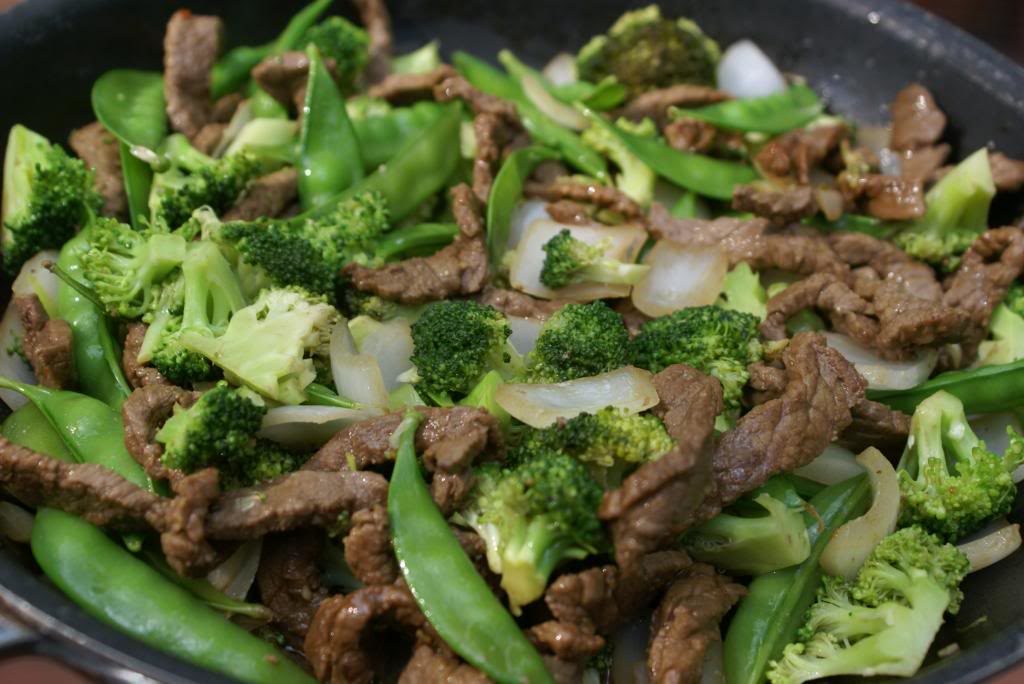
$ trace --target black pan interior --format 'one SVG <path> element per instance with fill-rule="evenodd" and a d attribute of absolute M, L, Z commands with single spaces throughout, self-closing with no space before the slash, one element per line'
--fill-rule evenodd
<path fill-rule="evenodd" d="M 958 157 L 989 144 L 1018 159 L 1024 155 L 1024 71 L 992 50 L 946 24 L 896 0 L 662 0 L 661 5 L 668 13 L 690 15 L 724 45 L 744 36 L 753 39 L 786 70 L 803 74 L 836 112 L 868 124 L 886 120 L 886 104 L 900 87 L 915 80 L 929 87 L 951 120 L 948 135 Z M 291 0 L 255 2 L 250 0 L 174 2 L 167 0 L 31 0 L 0 16 L 0 80 L 3 84 L 0 133 L 21 122 L 56 140 L 65 140 L 70 129 L 92 120 L 88 96 L 93 79 L 112 67 L 159 68 L 164 23 L 173 10 L 184 5 L 197 12 L 219 14 L 226 19 L 229 44 L 265 42 L 271 38 L 302 3 Z M 397 0 L 390 2 L 399 49 L 411 49 L 437 36 L 447 50 L 464 49 L 489 57 L 505 46 L 537 65 L 559 50 L 574 51 L 591 35 L 602 30 L 631 4 L 606 0 L 518 0 L 514 3 L 477 0 Z M 1024 658 L 1024 600 L 1018 579 L 1024 576 L 1024 554 L 1019 554 L 966 580 L 964 608 L 944 634 L 945 643 L 958 642 L 960 652 L 928 667 L 917 679 L 923 682 L 976 682 Z M 43 581 L 36 578 L 16 556 L 0 548 L 0 601 L 43 629 L 85 647 L 96 661 L 112 660 L 161 681 L 227 681 L 152 650 L 92 620 Z M 996 212 L 999 219 L 1020 216 L 1021 196 L 1001 200 Z M 0 304 L 6 301 L 9 283 L 0 284 Z M 1021 520 L 1020 505 L 1012 517 Z M 350 9 L 339 0 L 340 11 Z"/>

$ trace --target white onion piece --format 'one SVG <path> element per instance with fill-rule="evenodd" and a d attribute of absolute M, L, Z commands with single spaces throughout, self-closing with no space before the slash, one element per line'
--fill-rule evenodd
<path fill-rule="evenodd" d="M 507 318 L 512 331 L 509 340 L 515 350 L 521 355 L 525 355 L 532 351 L 539 336 L 543 321 L 535 318 L 508 316 Z"/>
<path fill-rule="evenodd" d="M 899 509 L 900 495 L 897 473 L 892 465 L 880 451 L 872 447 L 867 449 L 857 457 L 857 462 L 867 470 L 873 493 L 872 505 L 865 514 L 844 524 L 835 532 L 822 553 L 820 564 L 826 573 L 852 580 L 877 544 L 885 537 L 895 531 Z"/>
<path fill-rule="evenodd" d="M 898 152 L 887 148 L 882 150 L 878 155 L 880 173 L 887 175 L 901 177 L 904 157 Z"/>
<path fill-rule="evenodd" d="M 337 323 L 331 331 L 329 352 L 332 359 L 337 355 L 342 354 L 357 354 L 358 350 L 348 324 L 344 319 Z"/>
<path fill-rule="evenodd" d="M 650 616 L 629 623 L 615 631 L 611 637 L 612 643 L 612 659 L 611 676 L 612 684 L 648 684 L 649 680 L 647 668 L 647 647 L 650 635 Z"/>
<path fill-rule="evenodd" d="M 785 78 L 774 64 L 756 44 L 749 40 L 740 40 L 725 50 L 717 67 L 717 82 L 718 88 L 736 97 L 744 98 L 759 97 L 781 92 L 787 89 Z"/>
<path fill-rule="evenodd" d="M 728 261 L 724 252 L 716 247 L 685 247 L 666 240 L 657 242 L 643 261 L 652 267 L 646 277 L 633 287 L 632 302 L 642 313 L 652 317 L 663 316 L 687 307 L 713 304 L 721 291 L 728 268 Z"/>
<path fill-rule="evenodd" d="M 341 354 L 336 358 L 332 357 L 331 362 L 332 374 L 338 394 L 364 406 L 375 407 L 383 407 L 388 405 L 388 394 L 381 369 L 376 358 L 366 354 Z"/>
<path fill-rule="evenodd" d="M 259 436 L 289 447 L 301 448 L 321 446 L 339 431 L 350 425 L 382 414 L 385 409 L 371 406 L 355 409 L 330 406 L 307 405 L 271 407 L 263 419 Z"/>
<path fill-rule="evenodd" d="M 18 275 L 12 284 L 12 292 L 14 296 L 37 296 L 49 316 L 56 317 L 56 309 L 58 293 L 61 280 L 44 264 L 56 262 L 59 256 L 58 251 L 46 250 L 38 253 L 28 260 L 21 268 Z"/>
<path fill-rule="evenodd" d="M 225 153 L 231 144 L 238 136 L 244 126 L 254 119 L 250 100 L 246 99 L 241 102 L 236 109 L 230 121 L 224 130 L 218 143 L 214 150 L 213 156 L 218 157 L 222 157 Z"/>
<path fill-rule="evenodd" d="M 816 188 L 814 192 L 816 200 L 822 212 L 828 220 L 833 221 L 838 220 L 843 214 L 845 209 L 843 197 L 839 191 L 831 188 Z"/>
<path fill-rule="evenodd" d="M 542 428 L 550 425 L 560 418 L 571 418 L 582 413 L 593 413 L 608 406 L 614 406 L 629 412 L 637 413 L 655 406 L 659 400 L 650 372 L 630 366 L 626 366 L 611 372 L 561 383 L 547 384 L 514 383 L 501 385 L 495 392 L 495 401 L 511 415 L 531 427 Z"/>
<path fill-rule="evenodd" d="M 797 475 L 825 485 L 833 485 L 861 474 L 865 471 L 862 466 L 858 464 L 852 452 L 832 443 L 820 455 L 808 464 L 792 471 Z"/>
<path fill-rule="evenodd" d="M 624 297 L 629 295 L 630 285 L 609 285 L 597 283 L 581 283 L 554 290 L 543 285 L 539 279 L 545 256 L 543 245 L 564 229 L 568 229 L 574 238 L 592 245 L 606 244 L 604 257 L 625 262 L 634 262 L 647 237 L 646 229 L 633 225 L 611 226 L 596 225 L 590 226 L 574 226 L 560 224 L 550 220 L 535 220 L 529 227 L 513 255 L 509 275 L 510 283 L 514 288 L 540 298 L 576 301 L 591 301 L 596 299 Z"/>
<path fill-rule="evenodd" d="M 283 119 L 255 118 L 245 124 L 225 152 L 225 156 L 230 156 L 242 152 L 251 147 L 255 148 L 285 146 L 293 141 L 298 132 L 299 122 Z"/>
<path fill-rule="evenodd" d="M 411 369 L 413 365 L 410 359 L 413 352 L 413 346 L 410 323 L 404 319 L 394 319 L 376 324 L 361 341 L 359 351 L 376 359 L 379 365 L 386 390 L 390 392 L 399 386 L 398 376 Z"/>
<path fill-rule="evenodd" d="M 207 574 L 206 578 L 209 583 L 228 597 L 240 601 L 245 599 L 253 583 L 260 560 L 262 541 L 261 537 L 243 543 L 223 562 Z"/>
<path fill-rule="evenodd" d="M 552 220 L 546 209 L 546 202 L 542 200 L 528 199 L 517 205 L 510 219 L 510 225 L 509 236 L 506 247 L 510 251 L 516 248 L 532 223 L 539 219 Z"/>
<path fill-rule="evenodd" d="M 578 79 L 575 57 L 571 54 L 566 52 L 560 52 L 554 56 L 542 70 L 543 75 L 552 84 L 558 86 L 565 85 L 576 82 Z"/>
<path fill-rule="evenodd" d="M 840 353 L 855 366 L 858 372 L 867 380 L 869 388 L 876 389 L 897 390 L 911 388 L 925 381 L 930 375 L 938 360 L 938 352 L 932 348 L 920 351 L 915 359 L 907 361 L 892 361 L 884 359 L 847 336 L 826 331 L 824 335 L 829 346 Z"/>
<path fill-rule="evenodd" d="M 574 108 L 560 101 L 551 95 L 540 81 L 532 75 L 526 74 L 521 78 L 521 84 L 524 94 L 538 109 L 560 125 L 575 131 L 583 131 L 588 125 L 584 116 Z"/>
<path fill-rule="evenodd" d="M 700 684 L 726 684 L 724 669 L 723 652 L 722 640 L 718 638 L 710 641 L 706 650 L 702 667 Z"/>
<path fill-rule="evenodd" d="M 28 384 L 36 384 L 37 380 L 31 367 L 23 358 L 11 351 L 15 347 L 15 342 L 23 337 L 25 330 L 15 306 L 12 301 L 8 306 L 0 322 L 0 374 L 11 379 Z M 21 394 L 12 390 L 0 389 L 0 398 L 13 412 L 29 401 Z"/>
<path fill-rule="evenodd" d="M 34 516 L 24 509 L 10 502 L 0 501 L 0 536 L 4 536 L 17 543 L 26 544 L 30 542 L 34 520 Z"/>
<path fill-rule="evenodd" d="M 970 562 L 970 572 L 975 572 L 994 564 L 1010 555 L 1021 547 L 1022 541 L 1019 524 L 1009 524 L 1005 517 L 994 521 L 978 532 L 972 535 L 966 540 L 957 545 L 958 550 L 965 554 Z"/>

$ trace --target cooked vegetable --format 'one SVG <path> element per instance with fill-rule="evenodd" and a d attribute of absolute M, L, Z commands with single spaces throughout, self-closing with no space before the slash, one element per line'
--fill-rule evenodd
<path fill-rule="evenodd" d="M 743 312 L 755 316 L 760 320 L 764 319 L 767 313 L 767 295 L 765 289 L 762 285 L 758 274 L 751 270 L 750 266 L 744 262 L 737 265 L 726 273 L 720 297 L 716 304 L 726 309 Z"/>
<path fill-rule="evenodd" d="M 822 113 L 823 105 L 813 90 L 803 85 L 795 85 L 783 93 L 729 100 L 694 109 L 674 108 L 671 113 L 676 118 L 699 119 L 724 129 L 771 134 L 778 134 L 798 128 L 810 122 Z"/>
<path fill-rule="evenodd" d="M 623 141 L 609 132 L 606 127 L 598 125 L 590 125 L 582 135 L 583 142 L 605 155 L 618 167 L 619 173 L 614 176 L 615 186 L 640 205 L 646 206 L 650 204 L 654 196 L 654 187 L 656 179 L 654 171 L 634 155 Z M 639 136 L 654 137 L 658 131 L 652 121 L 646 118 L 642 124 L 634 124 L 627 120 L 619 118 L 614 125 Z"/>
<path fill-rule="evenodd" d="M 296 47 L 314 45 L 318 53 L 325 59 L 332 60 L 334 65 L 332 70 L 335 81 L 343 93 L 353 89 L 369 58 L 369 38 L 366 31 L 340 16 L 331 16 L 310 27 L 298 42 Z"/>
<path fill-rule="evenodd" d="M 569 229 L 564 229 L 543 245 L 545 256 L 540 275 L 540 282 L 551 289 L 560 289 L 573 284 L 591 282 L 596 283 L 633 285 L 640 281 L 650 270 L 650 266 L 638 264 L 626 263 L 603 257 L 608 243 L 600 243 L 592 245 L 573 237 Z"/>
<path fill-rule="evenodd" d="M 599 300 L 588 304 L 567 304 L 543 324 L 533 350 L 526 360 L 528 377 L 531 382 L 562 382 L 612 371 L 627 364 L 627 351 L 629 335 L 620 315 Z"/>
<path fill-rule="evenodd" d="M 644 261 L 652 270 L 634 286 L 631 295 L 632 301 L 636 308 L 646 315 L 654 317 L 667 315 L 687 307 L 697 307 L 715 303 L 726 282 L 728 263 L 724 252 L 716 247 L 684 247 L 662 239 L 644 256 Z"/>

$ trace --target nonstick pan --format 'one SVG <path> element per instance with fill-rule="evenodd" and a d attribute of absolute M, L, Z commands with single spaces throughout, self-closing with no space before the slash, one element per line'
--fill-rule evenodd
<path fill-rule="evenodd" d="M 1013 157 L 1024 158 L 1024 70 L 990 48 L 940 20 L 895 0 L 662 0 L 665 12 L 690 16 L 723 45 L 746 36 L 756 41 L 784 70 L 803 74 L 836 112 L 867 124 L 886 121 L 886 103 L 905 84 L 916 80 L 931 89 L 951 120 L 947 135 L 958 157 L 988 143 Z M 219 14 L 226 20 L 229 44 L 256 44 L 270 39 L 302 3 L 289 0 L 255 2 L 251 0 L 175 2 L 164 0 L 29 0 L 0 16 L 0 133 L 21 122 L 56 140 L 65 140 L 70 129 L 92 120 L 88 96 L 95 77 L 112 67 L 160 68 L 164 24 L 174 9 L 185 5 L 197 12 Z M 228 680 L 151 649 L 88 617 L 33 570 L 29 554 L 0 546 L 0 604 L 32 629 L 28 631 L 0 624 L 0 652 L 31 651 L 48 653 L 111 681 L 224 682 Z M 590 36 L 605 29 L 630 4 L 605 0 L 491 0 L 396 0 L 390 3 L 399 49 L 411 49 L 437 36 L 446 50 L 465 49 L 489 58 L 505 46 L 537 65 L 559 50 L 575 50 Z M 1024 554 L 1020 553 L 966 579 L 964 608 L 939 637 L 939 645 L 957 644 L 954 654 L 932 663 L 917 676 L 917 682 L 967 683 L 980 681 L 1024 659 Z M 1000 199 L 997 218 L 1020 216 L 1021 197 Z M 9 282 L 0 287 L 0 305 L 9 297 Z M 1021 520 L 1020 501 L 1012 519 Z M 350 9 L 339 0 L 339 12 Z"/>

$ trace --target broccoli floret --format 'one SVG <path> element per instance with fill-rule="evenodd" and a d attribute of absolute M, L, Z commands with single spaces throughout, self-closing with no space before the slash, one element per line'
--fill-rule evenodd
<path fill-rule="evenodd" d="M 628 89 L 630 96 L 634 97 L 648 90 L 667 87 L 680 83 L 691 83 L 713 86 L 715 82 L 715 68 L 720 56 L 719 46 L 704 34 L 693 21 L 683 18 L 674 20 L 662 17 L 658 6 L 652 5 L 645 8 L 626 12 L 614 23 L 606 34 L 595 36 L 579 51 L 576 60 L 579 79 L 596 84 L 611 76 Z"/>
<path fill-rule="evenodd" d="M 401 308 L 396 302 L 386 300 L 377 295 L 360 291 L 347 282 L 341 282 L 341 294 L 339 306 L 343 314 L 350 318 L 354 318 L 360 315 L 365 315 L 380 321 L 388 320 L 398 315 Z"/>
<path fill-rule="evenodd" d="M 416 370 L 414 380 L 418 391 L 439 405 L 450 405 L 456 397 L 469 394 L 489 370 L 498 370 L 504 377 L 518 374 L 522 363 L 517 353 L 508 341 L 511 329 L 505 316 L 493 307 L 466 300 L 448 300 L 433 303 L 424 308 L 423 313 L 411 328 L 414 348 L 411 358 Z"/>
<path fill-rule="evenodd" d="M 244 385 L 266 397 L 285 404 L 302 404 L 306 399 L 305 388 L 317 378 L 314 357 L 327 358 L 331 328 L 340 320 L 337 311 L 322 298 L 298 289 L 273 288 L 262 291 L 254 303 L 241 309 L 231 317 L 224 333 L 218 337 L 211 337 L 188 330 L 188 310 L 186 306 L 185 329 L 180 338 L 184 346 L 207 357 L 212 363 L 223 370 L 227 379 L 235 384 Z"/>
<path fill-rule="evenodd" d="M 743 388 L 749 378 L 748 365 L 761 359 L 762 347 L 758 339 L 758 319 L 750 314 L 714 306 L 702 306 L 683 309 L 647 322 L 630 342 L 629 357 L 634 365 L 656 373 L 673 364 L 683 363 L 716 377 L 722 384 L 726 409 L 738 409 Z"/>
<path fill-rule="evenodd" d="M 124 318 L 138 318 L 150 310 L 163 280 L 184 262 L 188 242 L 179 234 L 154 232 L 140 233 L 112 218 L 96 218 L 89 225 L 88 239 L 90 247 L 82 256 L 85 277 L 92 285 L 96 294 L 111 315 Z"/>
<path fill-rule="evenodd" d="M 182 134 L 172 134 L 165 142 L 165 155 L 170 164 L 168 168 L 155 174 L 149 197 L 152 224 L 157 228 L 173 230 L 184 224 L 198 208 L 209 205 L 218 216 L 229 209 L 252 180 L 264 170 L 260 160 L 248 153 L 235 154 L 219 159 L 210 157 L 196 150 Z"/>
<path fill-rule="evenodd" d="M 991 317 L 989 329 L 991 340 L 981 342 L 978 352 L 978 359 L 974 366 L 983 366 L 1009 363 L 1024 358 L 1024 317 L 1014 311 L 1004 302 L 995 308 Z"/>
<path fill-rule="evenodd" d="M 918 405 L 912 417 L 910 433 L 899 471 L 901 496 L 900 525 L 918 525 L 951 543 L 980 528 L 986 521 L 1009 513 L 1016 495 L 1016 487 L 1011 476 L 1012 471 L 1021 464 L 1021 452 L 1015 448 L 1008 449 L 1004 457 L 990 452 L 969 426 L 962 402 L 947 392 L 939 391 Z"/>
<path fill-rule="evenodd" d="M 527 358 L 528 378 L 531 382 L 561 382 L 608 372 L 626 365 L 629 335 L 620 315 L 600 300 L 585 304 L 568 304 L 551 316 L 543 325 L 533 350 Z"/>
<path fill-rule="evenodd" d="M 766 305 L 768 297 L 757 273 L 753 271 L 747 263 L 741 262 L 727 273 L 717 305 L 726 309 L 748 313 L 762 320 L 766 317 L 767 311 Z"/>
<path fill-rule="evenodd" d="M 369 38 L 365 30 L 339 16 L 331 16 L 308 29 L 299 44 L 303 46 L 313 43 L 325 59 L 331 59 L 335 63 L 333 74 L 338 85 L 343 92 L 352 90 L 357 79 L 369 60 Z"/>
<path fill-rule="evenodd" d="M 520 614 L 520 608 L 542 596 L 551 573 L 562 563 L 570 559 L 581 559 L 606 547 L 606 540 L 597 512 L 603 492 L 581 463 L 568 455 L 555 452 L 525 460 L 508 468 L 492 462 L 476 470 L 477 483 L 468 506 L 460 515 L 479 534 L 486 544 L 488 563 L 493 571 L 501 575 L 501 586 L 507 592 L 512 613 Z"/>
<path fill-rule="evenodd" d="M 918 670 L 942 622 L 944 612 L 957 613 L 962 596 L 959 585 L 969 568 L 969 561 L 958 549 L 915 527 L 900 530 L 882 540 L 872 553 L 852 583 L 836 578 L 826 577 L 815 604 L 809 609 L 806 623 L 799 633 L 799 641 L 786 647 L 780 660 L 772 663 L 767 677 L 774 684 L 790 684 L 839 675 L 884 675 L 911 676 Z"/>
<path fill-rule="evenodd" d="M 648 165 L 636 157 L 619 138 L 603 126 L 591 125 L 581 136 L 583 142 L 606 156 L 618 167 L 620 172 L 613 179 L 617 188 L 643 207 L 649 205 L 653 199 L 656 175 Z M 614 124 L 637 135 L 653 138 L 658 132 L 652 120 L 646 118 L 640 125 L 621 118 Z"/>
<path fill-rule="evenodd" d="M 166 466 L 190 473 L 205 467 L 216 467 L 220 472 L 222 484 L 229 489 L 259 483 L 296 469 L 302 462 L 300 456 L 286 451 L 273 443 L 256 437 L 267 409 L 265 405 L 254 402 L 240 391 L 222 381 L 202 395 L 191 407 L 184 409 L 176 405 L 173 414 L 156 434 L 156 441 L 165 446 L 161 459 Z"/>
<path fill-rule="evenodd" d="M 390 227 L 390 215 L 385 198 L 379 192 L 367 191 L 352 196 L 338 203 L 329 210 L 317 214 L 315 218 L 305 218 L 289 224 L 293 230 L 310 241 L 321 253 L 321 258 L 334 268 L 339 269 L 352 261 L 372 266 L 379 265 L 379 261 L 374 254 L 376 243 Z"/>
<path fill-rule="evenodd" d="M 584 413 L 558 424 L 543 429 L 525 428 L 520 431 L 518 443 L 510 450 L 509 461 L 514 463 L 556 452 L 567 453 L 586 465 L 594 478 L 606 489 L 616 488 L 629 472 L 639 465 L 659 458 L 675 447 L 675 442 L 667 433 L 661 420 L 650 414 L 636 414 L 614 407 L 607 407 L 592 414 Z"/>
<path fill-rule="evenodd" d="M 995 190 L 987 149 L 982 148 L 960 163 L 929 190 L 925 198 L 927 207 L 925 215 L 894 236 L 894 242 L 912 257 L 938 266 L 947 271 L 953 271 L 959 264 L 960 256 L 971 244 L 976 237 L 987 229 L 989 209 Z"/>
<path fill-rule="evenodd" d="M 92 214 L 98 212 L 103 201 L 94 188 L 93 176 L 82 161 L 68 156 L 60 146 L 52 144 L 44 137 L 20 125 L 15 125 L 10 130 L 5 154 L 0 219 L 4 268 L 10 276 L 16 275 L 24 262 L 40 251 L 47 249 L 59 249 Z"/>
<path fill-rule="evenodd" d="M 610 284 L 634 284 L 640 281 L 651 268 L 647 265 L 623 262 L 603 256 L 609 245 L 603 241 L 594 245 L 573 237 L 569 229 L 563 229 L 542 246 L 545 256 L 539 279 L 543 285 L 553 289 L 559 289 L 573 284 L 586 282 Z"/>

